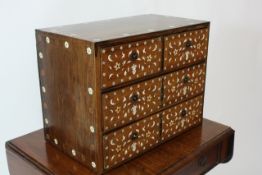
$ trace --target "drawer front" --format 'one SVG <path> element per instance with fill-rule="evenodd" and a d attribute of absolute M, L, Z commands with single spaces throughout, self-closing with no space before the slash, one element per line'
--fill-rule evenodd
<path fill-rule="evenodd" d="M 203 29 L 192 31 L 176 34 L 165 37 L 165 41 L 164 62 L 164 70 L 169 70 L 177 68 L 191 64 L 207 58 L 208 42 L 208 29 L 206 28 L 204 29 Z"/>
<path fill-rule="evenodd" d="M 101 68 L 102 72 L 101 74 L 102 78 L 102 88 L 105 88 L 113 86 L 152 74 L 156 73 L 160 71 L 161 64 L 161 60 L 162 46 L 161 37 L 152 39 L 140 41 L 127 44 L 119 45 L 102 49 L 101 50 L 101 56 L 102 64 Z"/>
<path fill-rule="evenodd" d="M 111 133 L 103 137 L 104 149 L 104 166 L 106 170 L 126 160 L 131 158 L 152 147 L 157 144 L 160 140 L 160 118 L 158 114 L 146 118 L 138 122 Z"/>
<path fill-rule="evenodd" d="M 163 115 L 162 122 L 162 140 L 166 140 L 176 135 L 193 126 L 196 125 L 200 124 L 202 120 L 203 100 L 203 94 L 192 99 L 177 105 L 166 110 L 162 112 L 162 117 Z"/>
<path fill-rule="evenodd" d="M 176 175 L 186 175 L 184 174 L 191 175 L 197 175 L 206 173 L 209 170 L 218 164 L 219 160 L 219 159 L 218 155 L 220 154 L 219 152 L 218 145 L 215 145 L 197 155 L 195 159 L 181 169 L 177 171 Z"/>
<path fill-rule="evenodd" d="M 115 91 L 102 95 L 102 104 L 104 123 L 104 132 L 114 128 L 118 127 L 136 120 L 148 115 L 151 113 L 155 112 L 160 109 L 161 101 L 161 87 L 162 81 L 161 77 L 153 79 L 140 83 Z"/>
<path fill-rule="evenodd" d="M 179 71 L 168 74 L 164 77 L 164 82 L 163 80 L 164 88 L 164 93 L 163 106 L 171 105 L 171 104 L 179 102 L 185 99 L 196 95 L 204 91 L 205 81 L 205 77 L 206 65 L 207 64 L 203 63 L 202 64 L 196 65 Z"/>

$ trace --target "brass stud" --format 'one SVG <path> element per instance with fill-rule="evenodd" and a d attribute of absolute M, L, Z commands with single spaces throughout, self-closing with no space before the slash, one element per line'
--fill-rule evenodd
<path fill-rule="evenodd" d="M 91 133 L 94 133 L 95 131 L 94 127 L 92 126 L 90 126 L 90 129 Z"/>
<path fill-rule="evenodd" d="M 73 148 L 72 150 L 72 155 L 75 156 L 76 156 L 76 152 Z"/>
<path fill-rule="evenodd" d="M 92 53 L 92 49 L 89 47 L 87 47 L 86 51 L 88 55 L 91 55 Z"/>
<path fill-rule="evenodd" d="M 64 43 L 64 47 L 67 48 L 69 48 L 69 44 L 66 40 Z"/>
<path fill-rule="evenodd" d="M 43 59 L 43 53 L 41 52 L 39 52 L 39 58 L 42 59 Z"/>
<path fill-rule="evenodd" d="M 50 39 L 47 35 L 46 39 L 46 43 L 49 44 L 50 43 Z"/>
<path fill-rule="evenodd" d="M 44 119 L 45 123 L 46 124 L 50 123 L 49 122 L 47 118 Z"/>
<path fill-rule="evenodd" d="M 90 86 L 88 89 L 88 91 L 89 95 L 93 95 L 93 90 Z"/>
<path fill-rule="evenodd" d="M 57 146 L 58 145 L 58 141 L 55 137 L 54 142 Z"/>
<path fill-rule="evenodd" d="M 45 93 L 46 93 L 46 90 L 44 86 L 42 86 L 42 92 Z"/>
<path fill-rule="evenodd" d="M 92 167 L 95 168 L 96 168 L 96 163 L 95 162 L 91 162 Z"/>

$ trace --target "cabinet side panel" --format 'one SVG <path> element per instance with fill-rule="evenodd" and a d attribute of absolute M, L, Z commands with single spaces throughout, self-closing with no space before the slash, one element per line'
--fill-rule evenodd
<path fill-rule="evenodd" d="M 204 69 L 205 73 L 204 88 L 204 97 L 202 101 L 203 106 L 202 107 L 202 114 L 204 114 L 204 110 L 205 96 L 206 87 L 206 83 L 207 77 L 206 79 L 207 75 L 207 68 L 208 64 L 207 66 L 208 61 L 208 57 L 209 45 L 210 28 L 210 23 L 208 23 L 207 31 L 208 29 L 207 38 L 207 47 L 206 45 L 207 49 L 205 50 L 207 50 L 205 63 L 206 67 L 205 65 L 205 71 Z"/>
<path fill-rule="evenodd" d="M 42 100 L 44 128 L 45 128 L 45 138 L 51 143 L 68 155 L 95 170 L 96 166 L 92 165 L 96 158 L 95 154 L 96 150 L 95 136 L 93 128 L 95 125 L 96 105 L 94 88 L 96 87 L 95 82 L 95 61 L 93 56 L 91 43 L 85 41 L 59 35 L 38 31 L 36 31 L 37 48 L 39 71 L 40 85 Z"/>

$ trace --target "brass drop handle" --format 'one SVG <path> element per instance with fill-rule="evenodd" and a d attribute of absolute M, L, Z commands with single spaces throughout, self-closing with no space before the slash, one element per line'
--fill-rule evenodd
<path fill-rule="evenodd" d="M 187 76 L 186 75 L 183 79 L 183 83 L 186 84 L 189 82 L 190 78 Z"/>
<path fill-rule="evenodd" d="M 138 133 L 137 132 L 133 132 L 130 137 L 132 139 L 130 140 L 134 140 L 138 139 Z"/>
<path fill-rule="evenodd" d="M 182 118 L 186 117 L 187 113 L 187 110 L 185 109 L 184 108 L 181 112 L 181 117 L 184 117 Z"/>
<path fill-rule="evenodd" d="M 137 102 L 139 97 L 138 96 L 137 94 L 133 94 L 131 97 L 132 102 Z"/>
<path fill-rule="evenodd" d="M 138 53 L 136 51 L 132 51 L 129 57 L 132 61 L 134 61 L 138 59 Z"/>
<path fill-rule="evenodd" d="M 188 42 L 187 40 L 185 44 L 186 48 L 190 48 L 193 44 L 192 41 L 188 40 Z"/>

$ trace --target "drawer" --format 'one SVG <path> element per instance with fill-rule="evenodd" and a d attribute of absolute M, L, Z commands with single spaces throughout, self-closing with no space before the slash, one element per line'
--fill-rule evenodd
<path fill-rule="evenodd" d="M 176 34 L 165 37 L 165 41 L 164 62 L 164 70 L 170 70 L 174 69 L 194 63 L 205 59 L 207 58 L 208 42 L 208 29 L 206 28 L 204 29 L 203 29 Z"/>
<path fill-rule="evenodd" d="M 161 77 L 157 78 L 146 81 L 127 87 L 112 92 L 106 93 L 102 95 L 102 109 L 104 124 L 104 132 L 114 128 L 121 126 L 148 115 L 151 113 L 155 112 L 160 109 L 161 101 L 161 87 L 162 81 Z"/>
<path fill-rule="evenodd" d="M 202 63 L 197 65 L 168 74 L 164 77 L 163 86 L 164 84 L 164 91 L 163 106 L 171 105 L 171 104 L 179 102 L 185 99 L 196 95 L 204 91 L 205 79 L 206 64 Z"/>
<path fill-rule="evenodd" d="M 138 122 L 111 133 L 103 137 L 104 151 L 104 166 L 106 170 L 116 165 L 141 153 L 157 144 L 160 140 L 160 118 L 158 114 L 146 118 Z"/>
<path fill-rule="evenodd" d="M 197 155 L 196 156 L 192 161 L 176 173 L 176 175 L 197 175 L 202 174 L 205 172 L 206 172 L 218 164 L 219 160 L 219 159 L 218 155 L 220 154 L 219 152 L 218 145 L 216 145 L 209 148 L 208 148 Z"/>
<path fill-rule="evenodd" d="M 102 88 L 105 88 L 117 85 L 126 82 L 139 78 L 156 73 L 160 71 L 161 64 L 162 46 L 161 37 L 152 39 L 140 41 L 127 44 L 119 45 L 105 48 L 101 50 L 101 56 L 102 64 L 101 68 L 102 74 L 101 72 L 102 80 Z"/>
<path fill-rule="evenodd" d="M 203 99 L 203 94 L 192 99 L 182 103 L 163 111 L 162 114 L 162 140 L 167 140 L 172 137 L 182 132 L 195 125 L 197 125 L 201 123 L 202 119 Z"/>

